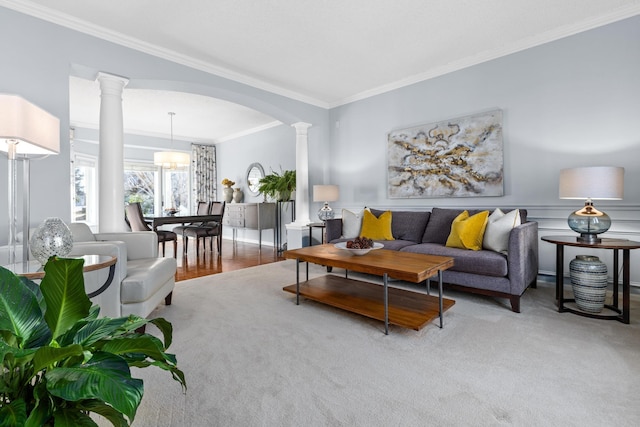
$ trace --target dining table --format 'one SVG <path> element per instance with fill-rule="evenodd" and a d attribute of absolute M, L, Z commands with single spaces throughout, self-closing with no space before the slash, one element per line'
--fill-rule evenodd
<path fill-rule="evenodd" d="M 161 216 L 145 217 L 145 220 L 150 221 L 153 230 L 157 231 L 158 227 L 169 224 L 179 224 L 183 225 L 191 223 L 198 224 L 200 223 L 217 222 L 221 223 L 222 219 L 222 215 L 216 214 L 217 215 L 210 214 L 205 215 L 169 215 Z"/>

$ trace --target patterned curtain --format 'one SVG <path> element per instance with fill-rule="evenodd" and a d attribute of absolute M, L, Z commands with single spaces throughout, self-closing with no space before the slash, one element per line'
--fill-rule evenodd
<path fill-rule="evenodd" d="M 192 199 L 193 207 L 193 213 L 199 201 L 217 201 L 217 183 L 216 160 L 216 153 L 215 146 L 211 145 L 204 145 L 192 144 L 192 153 L 191 157 L 192 161 L 192 187 L 193 195 Z"/>

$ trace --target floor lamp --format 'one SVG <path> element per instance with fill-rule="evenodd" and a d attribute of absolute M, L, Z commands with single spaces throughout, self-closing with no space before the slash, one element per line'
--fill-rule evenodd
<path fill-rule="evenodd" d="M 14 264 L 16 260 L 17 228 L 17 160 L 23 160 L 23 223 L 23 255 L 22 259 L 25 264 L 28 260 L 29 220 L 29 193 L 30 157 L 54 154 L 58 154 L 60 150 L 60 128 L 59 119 L 17 95 L 0 94 L 0 151 L 7 152 L 8 164 L 8 204 L 9 234 L 8 238 L 9 252 L 9 264 Z"/>

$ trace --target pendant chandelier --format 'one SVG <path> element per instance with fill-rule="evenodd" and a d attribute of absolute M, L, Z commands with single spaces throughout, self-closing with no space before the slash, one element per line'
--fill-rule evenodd
<path fill-rule="evenodd" d="M 159 166 L 166 169 L 175 169 L 189 166 L 190 161 L 190 157 L 188 153 L 183 152 L 171 151 L 165 151 L 161 152 L 154 152 L 154 165 Z M 173 112 L 169 112 L 171 124 L 171 147 L 173 147 L 173 116 L 176 114 Z"/>

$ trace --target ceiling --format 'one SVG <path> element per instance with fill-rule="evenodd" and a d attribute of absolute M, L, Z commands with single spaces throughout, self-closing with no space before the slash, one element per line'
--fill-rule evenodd
<path fill-rule="evenodd" d="M 276 0 L 182 0 L 173 2 L 150 0 L 79 1 L 75 0 L 0 0 L 1 5 L 123 45 L 237 81 L 326 108 L 364 98 L 632 16 L 640 14 L 640 0 Z M 176 134 L 192 129 L 190 137 L 205 141 L 228 139 L 237 133 L 273 124 L 273 119 L 242 107 L 191 95 L 144 91 L 134 94 L 125 91 L 126 118 L 124 128 L 141 133 L 163 132 L 158 126 L 164 119 L 169 129 L 168 111 L 175 111 L 174 126 Z M 97 102 L 82 85 L 88 83 L 72 79 L 72 102 L 83 108 L 72 108 L 72 121 L 79 123 L 98 121 L 79 114 Z M 217 109 L 206 122 L 193 105 Z M 225 120 L 210 120 L 226 114 Z M 147 116 L 153 112 L 157 116 L 152 120 Z"/>

